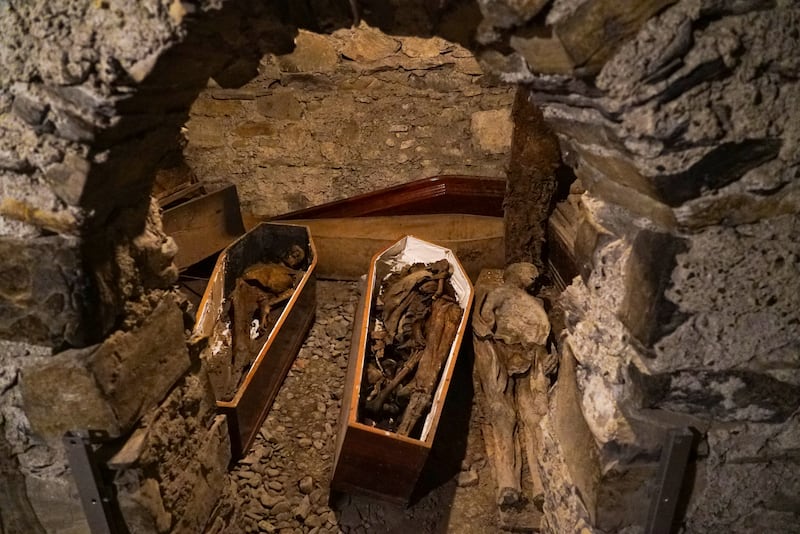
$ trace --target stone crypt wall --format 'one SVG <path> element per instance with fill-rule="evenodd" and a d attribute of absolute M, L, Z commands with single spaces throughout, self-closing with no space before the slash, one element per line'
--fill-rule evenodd
<path fill-rule="evenodd" d="M 244 213 L 260 219 L 439 174 L 456 174 L 504 177 L 512 128 L 510 114 L 513 86 L 488 82 L 471 52 L 459 44 L 440 39 L 388 35 L 362 22 L 359 28 L 337 30 L 331 35 L 300 31 L 294 52 L 284 55 L 266 55 L 259 63 L 259 76 L 238 89 L 208 87 L 193 104 L 186 128 L 187 145 L 183 152 L 187 163 L 199 180 L 212 188 L 222 183 L 235 183 Z"/>
<path fill-rule="evenodd" d="M 192 323 L 186 305 L 172 285 L 177 279 L 174 242 L 162 232 L 159 211 L 148 199 L 154 173 L 162 157 L 176 145 L 190 105 L 212 74 L 223 72 L 240 55 L 238 45 L 274 51 L 290 50 L 294 29 L 282 22 L 281 15 L 256 4 L 221 7 L 221 2 L 0 2 L 0 64 L 0 169 L 3 184 L 0 229 L 3 264 L 0 286 L 0 337 L 4 338 L 0 359 L 0 449 L 2 453 L 2 523 L 7 532 L 87 532 L 87 526 L 60 438 L 69 429 L 89 428 L 107 432 L 120 449 L 111 462 L 121 470 L 114 483 L 124 518 L 131 532 L 200 532 L 219 494 L 231 453 L 225 419 L 216 415 L 206 372 L 200 364 L 196 348 L 186 344 L 185 333 Z"/>
<path fill-rule="evenodd" d="M 546 422 L 541 468 L 548 491 L 545 508 L 549 531 L 573 532 L 589 524 L 608 533 L 642 531 L 655 482 L 661 446 L 669 429 L 689 426 L 698 434 L 687 476 L 689 499 L 678 507 L 686 531 L 792 531 L 798 523 L 800 367 L 800 152 L 798 148 L 800 91 L 800 10 L 791 2 L 723 2 L 691 0 L 676 2 L 556 2 L 542 14 L 550 31 L 531 37 L 501 35 L 485 26 L 484 42 L 506 39 L 512 54 L 487 51 L 480 60 L 505 80 L 524 83 L 561 141 L 563 157 L 579 179 L 550 222 L 569 248 L 580 273 L 561 297 L 567 327 L 562 339 L 562 369 Z M 521 23 L 521 15 L 494 21 L 493 30 Z M 575 437 L 584 435 L 595 447 L 575 447 Z"/>
<path fill-rule="evenodd" d="M 560 341 L 562 364 L 544 428 L 540 470 L 546 483 L 545 518 L 549 531 L 641 531 L 666 429 L 689 426 L 699 431 L 683 525 L 689 532 L 790 530 L 798 524 L 798 408 L 800 404 L 798 168 L 800 10 L 790 0 L 535 1 L 481 0 L 476 49 L 483 70 L 508 83 L 522 83 L 560 139 L 564 158 L 579 178 L 554 214 L 569 213 L 562 233 L 581 273 L 561 296 L 567 327 Z M 132 532 L 200 532 L 216 498 L 230 457 L 225 419 L 216 415 L 197 345 L 184 341 L 191 314 L 175 290 L 174 246 L 147 195 L 160 160 L 177 146 L 192 103 L 213 77 L 217 85 L 196 104 L 275 71 L 259 63 L 267 52 L 283 58 L 293 50 L 297 24 L 323 33 L 349 26 L 347 5 L 319 10 L 335 15 L 323 23 L 291 2 L 149 0 L 135 3 L 100 0 L 88 2 L 0 1 L 0 188 L 0 295 L 0 517 L 6 531 L 85 532 L 86 526 L 60 440 L 65 430 L 94 427 L 118 439 L 116 488 L 124 517 Z M 387 5 L 409 7 L 382 16 L 403 21 L 396 35 L 434 35 L 466 44 L 446 21 L 455 12 L 465 31 L 471 2 L 437 2 L 436 9 L 398 0 Z M 287 197 L 295 182 L 275 193 L 277 211 L 322 200 L 314 195 Z M 439 79 L 441 93 L 458 77 L 478 75 L 455 70 Z M 437 24 L 421 24 L 412 13 L 423 13 Z M 266 215 L 273 209 L 251 203 L 254 212 Z M 335 146 L 324 165 L 343 155 Z M 500 109 L 492 100 L 479 110 Z"/>

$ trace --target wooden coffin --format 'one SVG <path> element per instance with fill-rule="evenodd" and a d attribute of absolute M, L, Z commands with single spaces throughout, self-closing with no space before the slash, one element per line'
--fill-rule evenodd
<path fill-rule="evenodd" d="M 462 266 L 452 251 L 411 236 L 407 236 L 373 256 L 356 314 L 337 437 L 331 488 L 337 491 L 363 494 L 404 505 L 408 503 L 432 446 L 460 347 L 467 325 L 473 298 L 473 287 Z M 371 311 L 375 304 L 381 282 L 394 266 L 420 262 L 428 263 L 447 258 L 453 269 L 452 282 L 463 312 L 456 335 L 433 397 L 431 409 L 425 419 L 420 439 L 416 439 L 376 428 L 359 422 L 359 401 L 366 357 Z"/>
<path fill-rule="evenodd" d="M 275 217 L 280 220 L 314 219 L 329 218 L 457 213 L 499 217 L 503 217 L 503 205 L 506 183 L 505 179 L 477 176 L 441 175 L 421 179 L 415 181 L 296 211 Z"/>
<path fill-rule="evenodd" d="M 236 189 L 233 184 L 211 193 L 193 199 L 166 210 L 162 213 L 162 223 L 165 232 L 173 238 L 178 246 L 178 252 L 175 259 L 177 266 L 182 270 L 220 251 L 245 232 Z"/>
<path fill-rule="evenodd" d="M 367 272 L 375 251 L 389 246 L 404 236 L 409 234 L 449 249 L 457 256 L 471 280 L 475 280 L 483 268 L 501 268 L 504 264 L 503 218 L 464 214 L 433 214 L 425 215 L 308 219 L 292 221 L 309 227 L 314 239 L 319 258 L 316 272 L 318 277 L 339 280 L 357 280 Z"/>
<path fill-rule="evenodd" d="M 278 223 L 261 223 L 223 250 L 218 258 L 199 308 L 194 332 L 195 336 L 211 337 L 215 324 L 223 319 L 223 304 L 235 287 L 236 281 L 248 267 L 257 263 L 278 262 L 281 254 L 294 244 L 298 246 L 306 253 L 301 267 L 305 272 L 259 351 L 232 398 L 216 400 L 218 411 L 227 416 L 232 448 L 232 459 L 237 460 L 249 449 L 268 412 L 287 373 L 304 341 L 313 322 L 316 309 L 316 284 L 315 271 L 317 255 L 308 227 Z"/>

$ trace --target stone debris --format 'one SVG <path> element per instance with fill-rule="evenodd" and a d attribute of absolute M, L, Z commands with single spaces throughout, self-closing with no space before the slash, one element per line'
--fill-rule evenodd
<path fill-rule="evenodd" d="M 249 453 L 233 467 L 221 498 L 207 524 L 208 534 L 221 534 L 225 532 L 296 533 L 316 534 L 418 531 L 422 533 L 445 532 L 451 533 L 492 532 L 496 520 L 491 487 L 478 485 L 480 467 L 476 461 L 459 475 L 455 466 L 451 481 L 432 490 L 417 503 L 406 509 L 356 496 L 331 495 L 329 485 L 349 346 L 350 330 L 358 296 L 355 283 L 318 281 L 318 303 L 316 320 L 297 359 L 306 361 L 303 373 L 290 372 Z M 480 459 L 483 448 L 478 431 L 474 431 L 474 445 L 465 458 Z M 345 324 L 348 330 L 341 340 L 337 338 Z M 457 484 L 461 488 L 454 501 L 453 489 Z"/>
<path fill-rule="evenodd" d="M 303 494 L 310 494 L 314 487 L 314 482 L 312 477 L 307 476 L 299 481 L 298 486 L 300 490 Z"/>
<path fill-rule="evenodd" d="M 304 521 L 310 512 L 311 510 L 311 503 L 309 497 L 305 496 L 300 502 L 300 503 L 294 510 L 294 517 L 299 520 Z"/>
<path fill-rule="evenodd" d="M 457 483 L 459 487 L 469 487 L 476 486 L 479 481 L 479 476 L 477 472 L 471 469 L 460 472 L 457 479 Z"/>

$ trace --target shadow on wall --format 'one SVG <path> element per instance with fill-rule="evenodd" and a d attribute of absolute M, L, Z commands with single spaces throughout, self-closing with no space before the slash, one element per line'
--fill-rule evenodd
<path fill-rule="evenodd" d="M 140 296 L 128 288 L 132 274 L 119 267 L 119 249 L 128 246 L 144 229 L 155 171 L 180 145 L 180 129 L 186 123 L 190 106 L 212 78 L 221 87 L 238 88 L 256 76 L 259 62 L 266 53 L 285 54 L 293 50 L 298 28 L 327 32 L 351 26 L 354 20 L 350 2 L 343 0 L 274 1 L 266 3 L 249 0 L 233 0 L 225 3 L 221 9 L 202 12 L 169 12 L 185 24 L 185 37 L 181 42 L 144 57 L 117 80 L 112 110 L 103 103 L 89 112 L 106 114 L 108 128 L 79 132 L 89 146 L 88 161 L 92 161 L 78 203 L 89 215 L 84 224 L 82 257 L 91 281 L 85 314 L 88 324 L 96 317 L 99 327 L 85 341 L 96 341 L 122 321 L 124 301 Z M 436 34 L 460 42 L 468 42 L 481 15 L 474 1 L 431 2 L 393 0 L 389 2 L 366 1 L 356 2 L 359 18 L 390 33 L 426 36 Z M 166 280 L 161 286 L 167 287 L 173 280 Z"/>

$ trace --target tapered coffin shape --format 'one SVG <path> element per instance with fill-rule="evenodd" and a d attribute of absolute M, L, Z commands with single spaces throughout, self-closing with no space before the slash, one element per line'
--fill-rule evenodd
<path fill-rule="evenodd" d="M 264 341 L 253 362 L 232 398 L 216 400 L 218 411 L 227 416 L 232 448 L 232 458 L 236 460 L 245 454 L 250 447 L 268 412 L 286 375 L 302 345 L 313 322 L 316 309 L 316 286 L 315 269 L 317 261 L 316 251 L 308 227 L 278 223 L 261 223 L 222 251 L 215 266 L 199 308 L 194 332 L 196 336 L 211 336 L 216 323 L 223 320 L 223 303 L 233 292 L 237 280 L 249 266 L 259 263 L 279 262 L 282 255 L 293 245 L 300 247 L 306 255 L 300 267 L 306 271 L 282 311 L 275 325 Z"/>
<path fill-rule="evenodd" d="M 411 236 L 407 236 L 373 256 L 356 315 L 337 437 L 335 456 L 331 486 L 334 490 L 368 495 L 400 504 L 408 503 L 432 446 L 462 340 L 466 329 L 473 297 L 473 288 L 460 262 L 450 250 Z M 455 339 L 452 345 L 433 396 L 431 409 L 425 418 L 420 439 L 415 439 L 359 423 L 359 400 L 367 350 L 371 312 L 376 302 L 381 282 L 393 268 L 419 262 L 430 263 L 446 258 L 454 270 L 451 278 L 462 313 Z"/>

